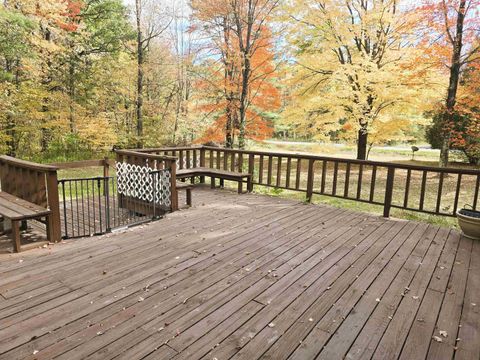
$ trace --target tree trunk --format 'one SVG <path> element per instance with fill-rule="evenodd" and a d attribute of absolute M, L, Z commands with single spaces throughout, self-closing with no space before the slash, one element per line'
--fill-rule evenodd
<path fill-rule="evenodd" d="M 225 16 L 223 19 L 223 33 L 225 45 L 224 54 L 224 64 L 225 68 L 224 75 L 224 90 L 226 101 L 226 113 L 225 136 L 225 148 L 233 148 L 233 129 L 234 125 L 233 116 L 233 108 L 234 110 L 233 102 L 234 96 L 232 91 L 232 87 L 234 83 L 234 75 L 233 62 L 230 57 L 231 57 L 230 48 L 230 35 L 231 27 L 228 17 Z"/>
<path fill-rule="evenodd" d="M 456 32 L 453 44 L 453 48 L 452 59 L 450 69 L 449 85 L 447 94 L 446 105 L 446 111 L 444 115 L 444 126 L 446 130 L 442 142 L 439 164 L 440 167 L 444 167 L 448 166 L 448 162 L 450 146 L 450 138 L 451 134 L 448 128 L 449 123 L 454 122 L 454 114 L 459 80 L 461 69 L 461 55 L 463 43 L 463 32 L 465 13 L 466 0 L 460 0 L 459 8 L 457 15 Z"/>
<path fill-rule="evenodd" d="M 232 135 L 233 123 L 232 110 L 231 99 L 227 100 L 226 116 L 225 137 L 225 147 L 228 148 L 233 148 L 233 139 Z"/>
<path fill-rule="evenodd" d="M 142 7 L 141 0 L 136 0 L 136 9 L 137 43 L 137 94 L 136 105 L 137 127 L 137 147 L 142 149 L 143 145 L 143 119 L 142 115 L 143 101 L 143 80 L 144 72 L 143 70 L 144 58 L 143 39 L 141 27 L 141 11 Z"/>
<path fill-rule="evenodd" d="M 242 73 L 242 87 L 240 99 L 239 114 L 239 135 L 238 139 L 239 143 L 239 148 L 244 150 L 245 146 L 246 122 L 246 115 L 248 98 L 250 73 L 251 69 L 250 64 L 250 54 L 246 53 L 248 54 L 244 54 L 244 61 Z"/>
<path fill-rule="evenodd" d="M 68 87 L 69 99 L 69 121 L 70 131 L 72 134 L 75 133 L 75 116 L 74 112 L 75 92 L 75 67 L 74 60 L 70 60 L 69 67 L 69 83 Z"/>
<path fill-rule="evenodd" d="M 7 155 L 14 157 L 16 156 L 16 143 L 15 139 L 16 135 L 15 126 L 15 121 L 12 115 L 10 113 L 7 115 L 6 134 L 8 138 L 6 142 L 7 150 Z"/>
<path fill-rule="evenodd" d="M 6 154 L 10 156 L 15 157 L 17 148 L 16 143 L 16 122 L 14 117 L 11 111 L 7 111 L 6 125 L 5 132 L 8 138 L 6 142 L 7 150 Z M 14 66 L 13 61 L 6 60 L 6 72 L 14 72 Z M 15 70 L 15 79 L 16 83 L 15 84 L 18 89 L 19 82 L 18 71 L 18 67 L 19 63 L 16 61 L 17 67 Z M 7 88 L 6 96 L 8 97 L 12 96 L 12 92 Z"/>
<path fill-rule="evenodd" d="M 368 137 L 368 133 L 366 129 L 365 128 L 361 128 L 358 132 L 357 153 L 357 159 L 360 160 L 366 160 L 367 156 Z"/>

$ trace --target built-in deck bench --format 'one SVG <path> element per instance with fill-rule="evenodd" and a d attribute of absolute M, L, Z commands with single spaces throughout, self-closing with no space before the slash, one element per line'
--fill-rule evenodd
<path fill-rule="evenodd" d="M 176 175 L 177 179 L 182 179 L 191 178 L 197 176 L 206 176 L 211 178 L 211 187 L 215 189 L 216 183 L 216 179 L 234 181 L 238 182 L 238 193 L 243 193 L 243 182 L 246 181 L 247 183 L 247 191 L 251 190 L 252 175 L 248 173 L 243 173 L 231 171 L 217 169 L 204 167 L 195 167 L 193 168 L 183 169 L 177 170 Z"/>
<path fill-rule="evenodd" d="M 11 232 L 13 243 L 14 251 L 19 252 L 32 246 L 22 246 L 20 236 L 20 226 L 21 222 L 34 219 L 46 218 L 45 224 L 49 224 L 48 217 L 51 216 L 51 211 L 38 205 L 19 198 L 5 192 L 0 192 L 0 216 L 11 221 Z M 47 241 L 43 242 L 37 242 L 32 245 L 35 247 L 41 246 L 53 240 L 48 238 L 50 233 L 47 228 Z"/>
<path fill-rule="evenodd" d="M 189 183 L 176 181 L 176 186 L 177 192 L 181 190 L 185 190 L 186 192 L 186 205 L 190 206 L 191 208 L 192 204 L 192 191 L 194 187 L 194 185 Z"/>

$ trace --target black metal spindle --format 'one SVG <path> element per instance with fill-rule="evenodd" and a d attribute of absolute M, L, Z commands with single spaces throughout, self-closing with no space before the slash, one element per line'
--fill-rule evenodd
<path fill-rule="evenodd" d="M 100 233 L 103 232 L 102 219 L 102 211 L 101 192 L 101 179 L 99 178 L 97 178 L 97 184 L 98 196 L 99 214 L 99 223 Z"/>
<path fill-rule="evenodd" d="M 84 197 L 83 180 L 83 179 L 80 180 L 81 194 L 81 199 L 82 215 L 83 231 L 84 237 L 87 233 L 87 232 L 85 228 L 85 214 Z"/>
<path fill-rule="evenodd" d="M 91 218 L 90 211 L 91 213 L 90 200 L 89 182 L 89 181 L 87 178 L 86 185 L 87 201 L 87 205 L 88 213 L 87 211 L 88 227 L 88 231 L 90 234 L 91 230 Z"/>
<path fill-rule="evenodd" d="M 75 235 L 74 218 L 73 200 L 72 195 L 72 185 L 70 180 L 69 182 L 69 186 L 70 204 L 70 208 L 72 217 L 71 221 L 72 233 L 73 238 Z"/>
<path fill-rule="evenodd" d="M 67 238 L 68 238 L 68 234 L 67 209 L 66 201 L 65 186 L 65 180 L 61 180 L 60 182 L 62 186 L 62 191 L 63 205 L 64 223 L 65 233 L 64 237 Z"/>

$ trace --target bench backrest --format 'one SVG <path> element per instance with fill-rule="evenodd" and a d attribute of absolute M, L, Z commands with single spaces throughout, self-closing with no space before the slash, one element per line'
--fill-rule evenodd
<path fill-rule="evenodd" d="M 0 189 L 19 198 L 46 208 L 48 207 L 47 182 L 47 176 L 52 172 L 56 172 L 56 167 L 38 164 L 22 160 L 7 156 L 0 156 Z"/>

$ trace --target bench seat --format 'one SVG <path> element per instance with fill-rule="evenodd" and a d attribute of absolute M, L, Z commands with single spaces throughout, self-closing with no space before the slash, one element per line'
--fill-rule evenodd
<path fill-rule="evenodd" d="M 20 238 L 20 222 L 28 220 L 51 216 L 51 211 L 40 206 L 19 198 L 5 192 L 0 192 L 0 215 L 12 221 L 12 234 L 14 249 L 17 253 L 22 250 Z M 40 243 L 36 243 L 35 246 L 41 245 Z M 48 230 L 46 234 L 49 234 Z"/>
<path fill-rule="evenodd" d="M 189 183 L 176 181 L 176 189 L 179 190 L 185 190 L 186 192 L 186 204 L 191 207 L 192 205 L 192 191 L 194 187 L 194 185 Z"/>
<path fill-rule="evenodd" d="M 251 192 L 251 187 L 252 175 L 247 173 L 243 173 L 224 170 L 204 167 L 197 167 L 195 168 L 183 169 L 177 170 L 176 175 L 177 179 L 183 179 L 196 176 L 207 176 L 211 177 L 211 182 L 212 188 L 216 187 L 215 186 L 215 179 L 218 178 L 223 180 L 238 181 L 238 192 L 242 194 L 242 186 L 244 179 L 247 181 L 247 190 Z"/>

